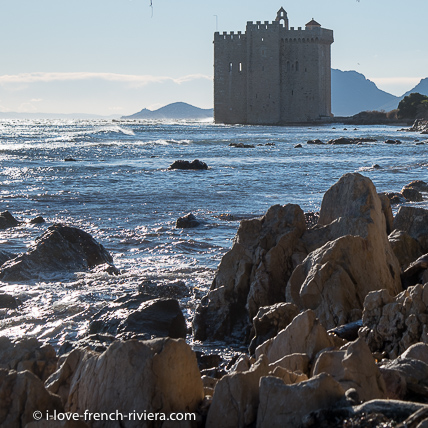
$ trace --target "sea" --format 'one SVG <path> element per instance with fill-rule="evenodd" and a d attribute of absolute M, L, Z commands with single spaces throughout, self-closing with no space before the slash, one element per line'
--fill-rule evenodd
<path fill-rule="evenodd" d="M 93 315 L 118 297 L 136 292 L 143 281 L 150 280 L 159 285 L 181 282 L 188 288 L 191 296 L 181 300 L 180 304 L 190 327 L 197 303 L 207 293 L 222 257 L 231 247 L 241 220 L 261 216 L 274 204 L 298 203 L 305 212 L 319 210 L 323 195 L 344 173 L 358 172 L 370 178 L 380 192 L 396 192 L 413 180 L 428 180 L 428 142 L 424 135 L 390 126 L 354 126 L 335 124 L 301 127 L 241 126 L 218 125 L 210 121 L 169 121 L 8 119 L 0 121 L 0 211 L 9 210 L 15 218 L 23 222 L 17 227 L 0 231 L 0 249 L 18 254 L 26 251 L 49 225 L 63 223 L 86 230 L 111 253 L 120 275 L 112 277 L 106 273 L 80 272 L 67 274 L 56 272 L 43 275 L 31 282 L 19 283 L 0 282 L 0 292 L 12 295 L 23 303 L 16 309 L 0 309 L 0 335 L 12 338 L 35 337 L 59 347 L 65 342 L 83 338 Z M 169 170 L 169 166 L 177 159 L 204 161 L 209 168 L 203 171 Z M 320 139 L 323 143 L 339 137 L 366 138 L 376 140 L 352 145 L 307 145 L 308 140 Z M 176 229 L 176 219 L 191 212 L 202 222 L 198 228 Z M 40 215 L 46 220 L 43 224 L 30 224 L 29 220 Z M 427 200 L 412 205 L 428 208 Z M 399 140 L 401 144 L 385 144 L 385 140 Z M 194 342 L 190 334 L 187 341 L 195 346 L 205 346 Z M 233 147 L 231 143 L 242 143 L 243 147 Z"/>

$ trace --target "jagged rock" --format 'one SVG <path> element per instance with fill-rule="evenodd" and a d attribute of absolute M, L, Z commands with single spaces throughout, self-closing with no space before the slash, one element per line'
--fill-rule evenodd
<path fill-rule="evenodd" d="M 0 213 L 0 229 L 5 229 L 16 226 L 21 223 L 15 219 L 9 211 L 5 211 Z"/>
<path fill-rule="evenodd" d="M 344 390 L 354 388 L 357 392 L 360 399 L 365 401 L 377 398 L 386 398 L 386 387 L 385 383 L 368 346 L 362 339 L 358 339 L 348 345 L 346 350 L 334 351 L 324 351 L 319 355 L 314 364 L 313 375 L 317 375 L 321 373 L 328 373 L 337 381 L 341 384 Z"/>
<path fill-rule="evenodd" d="M 47 380 L 46 385 L 50 391 L 60 391 L 62 385 L 69 383 L 69 393 L 65 407 L 66 411 L 83 414 L 86 409 L 92 412 L 114 413 L 118 408 L 124 415 L 136 411 L 155 412 L 168 414 L 172 412 L 194 412 L 204 397 L 203 385 L 194 352 L 182 339 L 168 339 L 145 341 L 129 340 L 124 342 L 116 341 L 103 354 L 77 349 L 73 364 L 68 364 L 72 354 L 67 358 L 61 368 Z M 123 420 L 123 426 L 127 428 L 141 427 L 141 421 Z M 102 421 L 94 421 L 91 428 L 100 428 L 104 426 Z"/>
<path fill-rule="evenodd" d="M 299 239 L 306 228 L 303 211 L 296 205 L 289 204 L 284 206 L 277 205 L 270 208 L 262 218 L 242 221 L 236 235 L 232 249 L 223 257 L 209 292 L 203 299 L 197 309 L 193 324 L 195 337 L 199 340 L 212 339 L 247 340 L 252 319 L 260 307 L 274 304 L 285 300 L 285 286 L 292 271 L 301 260 L 298 251 L 304 251 L 301 247 Z"/>
<path fill-rule="evenodd" d="M 310 360 L 307 354 L 303 353 L 296 353 L 287 355 L 273 363 L 269 364 L 269 369 L 273 370 L 278 367 L 283 368 L 290 372 L 297 373 L 301 373 L 309 375 L 309 366 Z"/>
<path fill-rule="evenodd" d="M 423 254 L 421 246 L 417 240 L 404 231 L 395 229 L 388 237 L 391 247 L 398 260 L 402 270 L 404 271 L 409 265 Z"/>
<path fill-rule="evenodd" d="M 261 377 L 267 375 L 269 371 L 268 364 L 266 357 L 262 357 L 247 372 L 235 373 L 224 376 L 216 385 L 212 402 L 208 414 L 206 424 L 206 428 L 229 427 L 246 427 L 251 425 L 257 419 L 257 410 L 259 402 L 259 382 Z"/>
<path fill-rule="evenodd" d="M 73 350 L 77 348 L 86 348 L 98 352 L 103 352 L 107 349 L 110 344 L 116 340 L 115 336 L 108 334 L 90 334 L 85 336 L 78 340 L 66 341 L 61 345 L 58 351 L 58 355 L 62 356 L 69 353 Z"/>
<path fill-rule="evenodd" d="M 293 147 L 295 148 L 302 148 L 302 144 L 298 144 Z"/>
<path fill-rule="evenodd" d="M 197 159 L 196 159 L 191 162 L 183 160 L 177 160 L 173 162 L 174 163 L 170 165 L 169 169 L 192 170 L 207 170 L 208 168 L 207 164 Z"/>
<path fill-rule="evenodd" d="M 35 245 L 31 247 L 27 252 L 3 264 L 0 269 L 0 279 L 4 281 L 24 281 L 38 278 L 40 274 L 51 272 L 74 272 L 88 269 L 98 265 L 106 263 L 111 266 L 114 262 L 107 250 L 87 233 L 80 229 L 58 224 L 49 227 L 43 235 L 36 239 Z"/>
<path fill-rule="evenodd" d="M 42 216 L 38 216 L 34 218 L 29 221 L 30 224 L 41 224 L 45 223 L 45 221 L 43 217 Z"/>
<path fill-rule="evenodd" d="M 334 347 L 333 339 L 327 333 L 324 327 L 320 324 L 313 311 L 308 310 L 295 317 L 291 323 L 274 338 L 267 341 L 261 345 L 256 350 L 256 358 L 263 354 L 266 354 L 270 363 L 273 363 L 288 355 L 299 353 L 305 353 L 311 360 L 319 352 L 324 349 Z"/>
<path fill-rule="evenodd" d="M 107 333 L 117 337 L 127 338 L 136 337 L 147 340 L 156 337 L 185 338 L 187 333 L 186 322 L 177 300 L 160 298 L 152 300 L 151 296 L 141 295 L 125 296 L 116 300 L 93 316 L 90 323 L 89 330 L 89 334 Z"/>
<path fill-rule="evenodd" d="M 325 327 L 330 329 L 342 324 L 354 321 L 360 318 L 364 298 L 369 291 L 384 288 L 395 294 L 401 291 L 400 267 L 388 241 L 385 215 L 381 201 L 372 182 L 358 173 L 345 175 L 327 191 L 323 199 L 318 226 L 307 231 L 302 239 L 310 253 L 304 261 L 293 272 L 287 285 L 286 292 L 287 301 L 296 304 L 300 310 L 312 309 Z"/>
<path fill-rule="evenodd" d="M 262 378 L 260 382 L 260 403 L 257 418 L 257 428 L 279 428 L 288 427 L 299 428 L 305 426 L 305 419 L 311 412 L 326 408 L 330 408 L 336 404 L 340 400 L 344 398 L 345 392 L 339 383 L 333 379 L 330 375 L 324 373 L 305 381 L 292 385 L 287 385 L 280 379 L 271 376 Z"/>
<path fill-rule="evenodd" d="M 28 370 L 44 381 L 56 370 L 58 358 L 52 345 L 40 343 L 36 338 L 25 338 L 15 341 L 3 336 L 0 339 L 0 368 L 4 369 L 20 371 Z"/>
<path fill-rule="evenodd" d="M 396 229 L 407 232 L 410 236 L 418 241 L 422 248 L 422 254 L 428 253 L 428 210 L 421 208 L 407 206 L 403 206 L 399 208 L 394 220 L 393 228 Z"/>
<path fill-rule="evenodd" d="M 419 191 L 420 192 L 428 192 L 428 183 L 424 181 L 420 180 L 414 180 L 404 187 L 409 188 L 413 188 Z"/>
<path fill-rule="evenodd" d="M 250 344 L 249 349 L 250 354 L 254 354 L 256 348 L 267 340 L 276 336 L 278 332 L 282 330 L 297 316 L 299 312 L 297 307 L 290 303 L 279 303 L 271 306 L 261 307 L 253 320 L 254 336 Z"/>
<path fill-rule="evenodd" d="M 385 290 L 381 290 L 369 293 L 364 301 L 363 322 L 363 327 L 359 330 L 359 334 L 368 344 L 372 352 L 384 352 L 387 357 L 393 359 L 401 354 L 412 345 L 419 342 L 428 343 L 428 313 L 427 309 L 428 303 L 428 282 L 427 284 L 412 286 L 399 294 L 394 298 Z"/>
<path fill-rule="evenodd" d="M 198 221 L 194 214 L 190 213 L 188 213 L 188 214 L 184 216 L 177 219 L 176 224 L 176 228 L 191 228 L 198 227 L 201 223 L 202 222 Z"/>
<path fill-rule="evenodd" d="M 46 390 L 41 380 L 35 375 L 28 371 L 17 372 L 14 370 L 0 369 L 0 427 L 11 428 L 20 428 L 33 421 L 34 421 L 34 412 L 39 411 L 44 417 L 47 411 L 52 414 L 55 410 L 61 412 L 63 409 L 60 398 Z"/>
<path fill-rule="evenodd" d="M 401 276 L 403 287 L 406 288 L 412 285 L 415 285 L 419 283 L 423 284 L 428 281 L 427 271 L 428 267 L 428 254 L 425 254 L 412 263 L 410 265 L 402 274 Z"/>

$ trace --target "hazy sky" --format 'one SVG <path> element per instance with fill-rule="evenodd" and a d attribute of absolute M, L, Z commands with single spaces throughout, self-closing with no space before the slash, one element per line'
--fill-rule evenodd
<path fill-rule="evenodd" d="M 382 89 L 399 96 L 415 86 L 421 78 L 428 77 L 427 26 L 428 0 L 302 0 L 298 1 L 246 0 L 153 0 L 153 16 L 149 0 L 0 0 L 0 111 L 52 112 L 57 113 L 131 114 L 143 108 L 156 108 L 171 102 L 184 101 L 205 108 L 212 107 L 213 31 L 244 31 L 247 21 L 273 21 L 281 5 L 287 10 L 291 27 L 303 26 L 313 17 L 324 27 L 334 30 L 335 41 L 332 47 L 332 67 L 344 70 L 357 70 L 372 80 Z"/>

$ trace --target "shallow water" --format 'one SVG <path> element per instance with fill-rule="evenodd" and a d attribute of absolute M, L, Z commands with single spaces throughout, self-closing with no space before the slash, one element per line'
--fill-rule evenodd
<path fill-rule="evenodd" d="M 306 211 L 317 211 L 325 191 L 346 172 L 359 172 L 371 178 L 379 191 L 397 191 L 414 179 L 428 180 L 428 144 L 416 145 L 425 136 L 382 126 L 344 128 L 341 124 L 312 127 L 223 126 L 205 122 L 141 122 L 94 120 L 2 120 L 0 124 L 0 211 L 9 210 L 19 220 L 28 220 L 41 214 L 47 222 L 42 225 L 23 224 L 0 233 L 0 249 L 17 253 L 24 251 L 51 223 L 64 222 L 87 230 L 113 254 L 115 265 L 124 272 L 118 278 L 99 273 L 56 274 L 25 284 L 0 283 L 0 291 L 12 294 L 24 303 L 16 310 L 0 310 L 0 334 L 15 337 L 34 335 L 57 345 L 81 336 L 87 327 L 90 316 L 108 302 L 125 293 L 134 292 L 144 279 L 150 278 L 160 283 L 183 280 L 194 296 L 181 302 L 190 323 L 196 303 L 208 289 L 222 255 L 230 248 L 241 218 L 261 215 L 273 204 L 297 203 Z M 372 137 L 378 141 L 359 145 L 307 145 L 305 141 L 318 138 L 324 141 L 341 137 Z M 172 171 L 167 168 L 176 159 L 200 159 L 209 165 L 208 171 Z M 176 218 L 192 211 L 204 224 L 196 229 L 175 229 Z M 250 144 L 255 148 L 229 147 L 230 142 Z M 402 145 L 383 144 L 386 139 L 399 139 Z M 76 162 L 64 162 L 71 156 Z M 427 201 L 415 205 L 427 207 Z M 302 148 L 293 148 L 300 143 Z"/>

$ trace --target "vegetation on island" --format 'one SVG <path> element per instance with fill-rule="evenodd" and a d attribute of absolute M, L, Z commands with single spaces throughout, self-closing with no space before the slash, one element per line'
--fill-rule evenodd
<path fill-rule="evenodd" d="M 398 106 L 398 118 L 413 119 L 428 119 L 428 96 L 423 95 L 419 93 L 412 93 L 404 98 L 400 102 Z"/>

